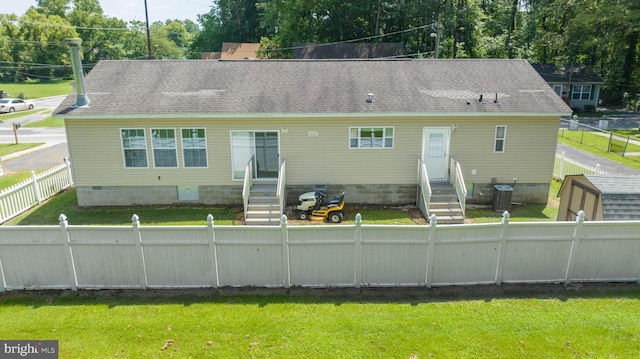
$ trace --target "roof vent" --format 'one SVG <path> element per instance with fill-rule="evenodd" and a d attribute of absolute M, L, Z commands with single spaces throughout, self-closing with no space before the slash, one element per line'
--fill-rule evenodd
<path fill-rule="evenodd" d="M 479 102 L 481 103 L 483 100 L 483 96 L 481 93 L 478 101 Z"/>
<path fill-rule="evenodd" d="M 372 93 L 368 93 L 366 102 L 369 103 L 375 102 L 374 101 L 374 94 Z"/>
<path fill-rule="evenodd" d="M 82 40 L 78 38 L 70 38 L 65 40 L 65 43 L 70 47 L 71 61 L 74 77 L 75 84 L 77 95 L 76 100 L 76 104 L 71 107 L 75 108 L 82 107 L 86 107 L 89 105 L 90 101 L 86 94 L 83 70 L 82 67 L 82 63 L 80 57 L 79 47 L 82 42 Z"/>
<path fill-rule="evenodd" d="M 496 93 L 494 103 L 498 103 L 498 93 Z"/>

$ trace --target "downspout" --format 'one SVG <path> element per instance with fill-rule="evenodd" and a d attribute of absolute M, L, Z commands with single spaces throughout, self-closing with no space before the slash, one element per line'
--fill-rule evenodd
<path fill-rule="evenodd" d="M 82 42 L 82 40 L 78 38 L 70 38 L 65 40 L 66 45 L 70 47 L 71 62 L 73 71 L 75 84 L 77 95 L 76 100 L 76 104 L 72 106 L 73 108 L 84 107 L 88 107 L 90 103 L 90 99 L 87 97 L 86 93 L 84 77 L 80 55 L 79 47 Z"/>

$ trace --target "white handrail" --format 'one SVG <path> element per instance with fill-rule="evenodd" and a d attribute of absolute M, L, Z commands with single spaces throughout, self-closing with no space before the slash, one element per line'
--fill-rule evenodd
<path fill-rule="evenodd" d="M 278 197 L 281 211 L 281 213 L 284 213 L 286 204 L 285 181 L 286 177 L 285 170 L 285 160 L 282 160 L 278 176 L 276 196 Z"/>
<path fill-rule="evenodd" d="M 242 193 L 244 210 L 244 219 L 246 220 L 248 204 L 250 195 L 250 191 L 252 186 L 253 178 L 254 156 L 252 156 L 248 162 L 246 167 L 245 172 L 243 187 Z"/>
<path fill-rule="evenodd" d="M 424 215 L 428 217 L 430 209 L 430 200 L 432 196 L 432 190 L 430 186 L 429 179 L 425 163 L 420 159 L 418 159 L 418 196 L 421 196 L 425 206 L 425 211 Z"/>
<path fill-rule="evenodd" d="M 451 166 L 453 174 L 451 180 L 451 182 L 456 190 L 456 194 L 458 198 L 462 212 L 463 216 L 465 215 L 466 203 L 467 191 L 460 164 L 457 160 L 451 158 Z"/>

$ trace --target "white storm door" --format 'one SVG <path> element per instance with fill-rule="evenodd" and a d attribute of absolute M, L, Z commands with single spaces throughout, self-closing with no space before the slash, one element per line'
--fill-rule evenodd
<path fill-rule="evenodd" d="M 450 127 L 425 127 L 423 131 L 423 145 L 422 160 L 425 162 L 428 174 L 429 180 L 446 180 L 448 176 L 449 148 L 450 132 Z"/>

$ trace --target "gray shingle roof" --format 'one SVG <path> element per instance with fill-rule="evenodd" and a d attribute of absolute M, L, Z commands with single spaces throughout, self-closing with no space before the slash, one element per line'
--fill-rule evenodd
<path fill-rule="evenodd" d="M 592 175 L 584 175 L 601 193 L 602 200 L 603 218 L 606 220 L 640 220 L 640 176 L 614 176 Z"/>
<path fill-rule="evenodd" d="M 552 83 L 596 83 L 600 84 L 604 82 L 602 78 L 589 71 L 585 65 L 573 65 L 559 66 L 552 64 L 531 64 L 534 68 L 547 82 Z"/>
<path fill-rule="evenodd" d="M 174 114 L 183 116 L 198 115 L 202 116 L 292 114 L 379 114 L 392 113 L 415 114 L 439 113 L 472 114 L 484 113 L 571 114 L 570 110 L 526 60 L 460 59 L 440 59 L 436 60 L 294 60 L 220 61 L 193 60 L 173 61 L 126 60 L 122 61 L 100 61 L 86 77 L 87 94 L 91 101 L 89 108 L 70 108 L 75 102 L 75 94 L 69 95 L 53 113 L 64 117 L 74 116 L 83 117 L 167 116 Z M 374 93 L 374 103 L 367 103 L 367 93 Z M 478 101 L 482 94 L 483 102 Z"/>

